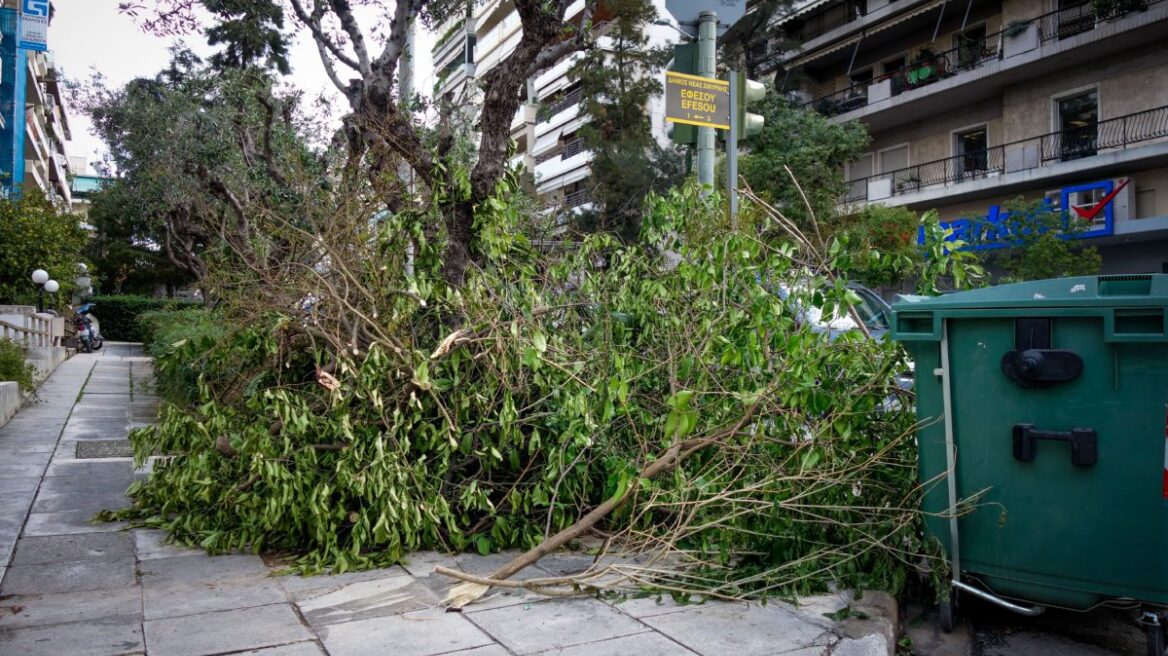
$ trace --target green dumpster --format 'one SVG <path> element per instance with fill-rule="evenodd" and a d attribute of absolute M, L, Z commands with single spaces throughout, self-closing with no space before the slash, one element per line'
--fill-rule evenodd
<path fill-rule="evenodd" d="M 906 297 L 894 305 L 893 337 L 904 344 L 915 361 L 920 478 L 926 489 L 923 500 L 927 529 L 941 542 L 952 565 L 954 588 L 1031 615 L 1048 606 L 1082 610 L 1116 600 L 1145 606 L 1142 622 L 1149 628 L 1149 643 L 1163 639 L 1162 610 L 1168 602 L 1168 274 L 1081 277 L 1021 283 L 933 297 Z"/>

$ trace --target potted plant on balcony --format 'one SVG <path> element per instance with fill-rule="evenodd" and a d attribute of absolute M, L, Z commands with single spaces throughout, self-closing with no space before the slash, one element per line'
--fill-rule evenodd
<path fill-rule="evenodd" d="M 898 192 L 911 191 L 919 189 L 921 181 L 919 177 L 915 174 L 910 174 L 910 175 L 896 181 L 896 188 Z"/>
<path fill-rule="evenodd" d="M 1092 7 L 1096 16 L 1097 22 L 1103 23 L 1135 11 L 1142 11 L 1147 9 L 1147 0 L 1091 0 Z"/>
<path fill-rule="evenodd" d="M 918 52 L 908 73 L 908 78 L 909 86 L 914 87 L 920 86 L 935 81 L 939 72 L 937 64 L 937 57 L 930 46 L 925 46 Z"/>

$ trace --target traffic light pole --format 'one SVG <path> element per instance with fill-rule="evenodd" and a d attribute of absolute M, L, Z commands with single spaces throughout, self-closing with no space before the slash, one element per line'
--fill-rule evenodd
<path fill-rule="evenodd" d="M 738 156 L 737 139 L 740 131 L 739 118 L 740 111 L 738 105 L 739 97 L 738 93 L 739 77 L 735 71 L 728 72 L 730 104 L 730 126 L 727 132 L 726 140 L 727 166 L 727 191 L 731 222 L 732 227 L 736 227 L 736 220 L 738 209 L 738 198 L 736 189 Z"/>
<path fill-rule="evenodd" d="M 712 11 L 704 11 L 699 15 L 698 36 L 698 58 L 697 75 L 701 77 L 716 78 L 716 58 L 717 14 Z M 715 128 L 699 127 L 697 137 L 698 169 L 698 180 L 704 189 L 703 194 L 714 186 L 715 140 Z"/>

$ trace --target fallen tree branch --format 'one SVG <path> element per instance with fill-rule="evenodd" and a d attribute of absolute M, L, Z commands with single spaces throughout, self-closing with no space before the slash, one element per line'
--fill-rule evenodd
<path fill-rule="evenodd" d="M 618 508 L 640 489 L 641 481 L 650 480 L 658 475 L 672 470 L 692 454 L 735 434 L 747 423 L 758 405 L 752 403 L 741 418 L 732 426 L 708 436 L 692 438 L 676 443 L 670 447 L 658 458 L 643 468 L 624 491 L 602 503 L 576 522 L 496 570 L 484 580 L 505 580 L 586 532 Z M 458 610 L 482 597 L 490 588 L 492 584 L 467 581 L 453 587 L 442 602 L 449 610 Z"/>

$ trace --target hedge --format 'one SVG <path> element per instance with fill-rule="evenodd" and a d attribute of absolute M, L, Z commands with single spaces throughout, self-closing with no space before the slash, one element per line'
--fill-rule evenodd
<path fill-rule="evenodd" d="M 153 311 L 199 307 L 199 303 L 169 299 L 130 295 L 119 296 L 97 296 L 90 301 L 96 305 L 93 314 L 99 319 L 101 336 L 107 340 L 118 341 L 141 342 L 144 337 L 138 318 L 142 314 Z"/>

